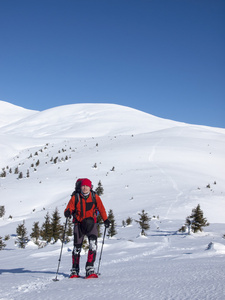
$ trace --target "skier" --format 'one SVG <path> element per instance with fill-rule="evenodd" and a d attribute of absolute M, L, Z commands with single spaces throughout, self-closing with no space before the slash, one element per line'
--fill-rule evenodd
<path fill-rule="evenodd" d="M 89 242 L 89 248 L 86 265 L 86 277 L 91 276 L 97 277 L 94 270 L 94 263 L 96 258 L 97 244 L 97 238 L 98 234 L 97 227 L 97 213 L 96 209 L 98 210 L 104 222 L 105 227 L 108 228 L 110 225 L 104 206 L 100 198 L 96 193 L 92 191 L 92 184 L 89 179 L 85 178 L 86 179 L 80 179 L 76 182 L 80 184 L 79 192 L 75 191 L 72 195 L 70 200 L 64 212 L 65 217 L 67 218 L 73 215 L 74 229 L 74 248 L 72 254 L 72 268 L 70 278 L 79 277 L 79 273 L 80 269 L 79 265 L 80 261 L 80 255 L 85 234 L 88 238 Z"/>

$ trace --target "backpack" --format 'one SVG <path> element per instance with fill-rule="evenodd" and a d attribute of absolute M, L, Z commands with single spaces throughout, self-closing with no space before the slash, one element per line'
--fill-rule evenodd
<path fill-rule="evenodd" d="M 75 189 L 71 196 L 75 196 L 75 202 L 74 217 L 76 213 L 76 208 L 77 204 L 80 200 L 81 187 L 81 183 L 84 178 L 80 178 L 76 181 L 75 185 Z M 92 187 L 91 189 L 92 203 L 94 203 L 95 207 L 95 210 L 97 210 L 97 206 L 96 197 L 96 192 L 92 190 Z M 82 218 L 84 214 L 83 211 L 83 207 L 81 204 L 81 210 Z"/>

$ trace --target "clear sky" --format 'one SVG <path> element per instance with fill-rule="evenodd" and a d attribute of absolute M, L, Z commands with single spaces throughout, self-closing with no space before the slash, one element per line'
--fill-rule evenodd
<path fill-rule="evenodd" d="M 0 0 L 0 99 L 26 108 L 40 111 L 61 105 L 75 103 L 113 103 L 128 106 L 164 118 L 195 124 L 212 126 L 225 128 L 225 0 L 25 0 Z"/>

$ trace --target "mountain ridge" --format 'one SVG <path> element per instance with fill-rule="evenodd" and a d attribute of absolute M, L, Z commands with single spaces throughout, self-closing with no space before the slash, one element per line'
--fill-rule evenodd
<path fill-rule="evenodd" d="M 69 137 L 87 137 L 120 134 L 133 134 L 149 132 L 177 126 L 184 126 L 184 123 L 163 119 L 135 109 L 119 105 L 111 104 L 104 104 L 100 103 L 92 104 L 84 103 L 86 104 L 73 104 L 55 107 L 39 112 L 28 110 L 25 118 L 20 118 L 13 123 L 10 120 L 10 124 L 4 124 L 4 128 L 0 128 L 0 133 L 25 135 L 30 136 L 36 135 L 37 137 L 50 136 L 53 134 L 52 129 L 54 127 L 57 135 L 66 135 Z M 16 112 L 19 111 L 17 107 Z"/>

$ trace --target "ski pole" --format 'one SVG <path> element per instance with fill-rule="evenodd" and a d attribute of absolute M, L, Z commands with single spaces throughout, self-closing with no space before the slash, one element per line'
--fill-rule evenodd
<path fill-rule="evenodd" d="M 98 267 L 97 274 L 100 275 L 99 271 L 101 259 L 103 248 L 105 238 L 106 232 L 106 228 L 105 226 L 103 237 L 102 245 L 99 259 Z"/>
<path fill-rule="evenodd" d="M 66 218 L 65 226 L 64 230 L 62 243 L 61 248 L 60 254 L 58 262 L 58 266 L 55 279 L 52 280 L 54 281 L 59 281 L 57 278 L 60 264 L 61 260 L 62 253 L 64 241 L 65 240 L 65 236 L 67 224 L 68 218 Z"/>

